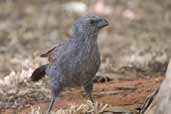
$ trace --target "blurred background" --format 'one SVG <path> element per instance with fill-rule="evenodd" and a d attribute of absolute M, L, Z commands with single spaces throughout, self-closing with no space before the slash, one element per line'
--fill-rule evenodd
<path fill-rule="evenodd" d="M 102 63 L 97 76 L 106 78 L 117 82 L 121 81 L 140 80 L 148 80 L 163 77 L 171 54 L 171 0 L 93 0 L 0 0 L 0 76 L 0 110 L 13 109 L 18 108 L 29 107 L 29 104 L 36 104 L 36 102 L 45 102 L 49 101 L 50 93 L 47 77 L 38 83 L 29 82 L 29 77 L 34 69 L 40 65 L 47 62 L 47 58 L 40 58 L 39 55 L 47 51 L 51 48 L 68 40 L 72 32 L 72 24 L 80 16 L 88 14 L 97 14 L 109 20 L 110 26 L 102 30 L 99 35 L 98 41 L 101 54 L 101 59 Z"/>

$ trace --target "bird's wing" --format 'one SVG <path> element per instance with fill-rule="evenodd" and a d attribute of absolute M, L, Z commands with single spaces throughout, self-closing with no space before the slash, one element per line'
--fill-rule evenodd
<path fill-rule="evenodd" d="M 45 53 L 41 54 L 40 57 L 49 57 L 49 56 L 53 50 L 56 50 L 54 49 L 58 48 L 64 44 L 60 44 L 52 48 Z"/>
<path fill-rule="evenodd" d="M 58 52 L 58 47 L 59 49 L 62 45 L 63 47 L 63 44 L 60 44 L 56 46 L 51 49 L 45 53 L 41 54 L 40 57 L 48 57 L 48 59 L 50 62 L 54 61 L 55 57 L 56 59 L 56 54 L 55 54 L 57 50 Z"/>
<path fill-rule="evenodd" d="M 41 54 L 40 57 L 48 57 L 49 55 L 57 46 L 54 47 L 46 52 L 46 53 Z"/>

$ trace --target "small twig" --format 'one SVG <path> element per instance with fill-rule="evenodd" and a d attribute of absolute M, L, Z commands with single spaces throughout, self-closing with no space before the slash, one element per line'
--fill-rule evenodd
<path fill-rule="evenodd" d="M 140 112 L 140 114 L 144 114 L 144 113 L 150 105 L 159 91 L 159 89 L 156 90 L 151 94 L 148 96 L 147 97 L 145 100 L 144 104 L 141 109 Z"/>

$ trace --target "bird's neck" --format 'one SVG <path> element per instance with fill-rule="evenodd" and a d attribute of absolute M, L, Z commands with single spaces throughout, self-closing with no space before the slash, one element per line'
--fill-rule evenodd
<path fill-rule="evenodd" d="M 97 34 L 80 34 L 74 37 L 76 38 L 73 38 L 74 42 L 75 45 L 76 43 L 76 47 L 81 49 L 82 51 L 80 52 L 86 53 L 90 53 L 95 51 L 96 50 L 97 51 L 98 50 L 97 39 Z"/>
<path fill-rule="evenodd" d="M 92 33 L 94 34 L 88 33 L 78 33 L 73 35 L 73 39 L 81 43 L 88 43 L 86 44 L 96 43 L 97 41 L 97 33 Z"/>

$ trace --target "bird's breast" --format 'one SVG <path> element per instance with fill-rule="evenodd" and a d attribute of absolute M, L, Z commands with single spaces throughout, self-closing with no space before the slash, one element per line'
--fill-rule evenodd
<path fill-rule="evenodd" d="M 62 64 L 61 66 L 63 73 L 64 79 L 63 77 L 66 86 L 74 86 L 81 85 L 94 77 L 96 73 L 99 68 L 100 64 L 100 56 L 99 52 L 98 47 L 94 45 L 93 47 L 86 47 L 86 46 L 78 48 L 77 49 L 73 51 L 71 55 L 64 59 L 62 59 L 66 61 L 62 63 L 68 63 L 66 64 Z"/>

